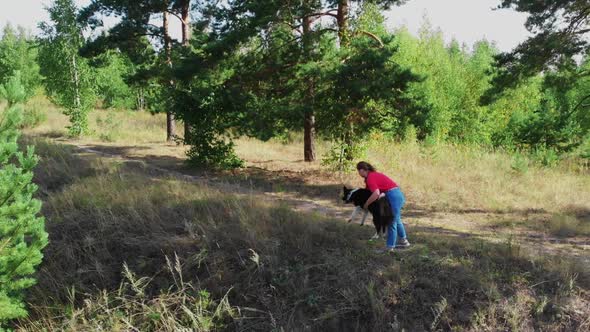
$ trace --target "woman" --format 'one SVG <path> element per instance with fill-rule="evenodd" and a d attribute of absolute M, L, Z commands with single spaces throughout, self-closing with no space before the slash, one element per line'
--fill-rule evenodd
<path fill-rule="evenodd" d="M 375 168 L 369 163 L 362 161 L 357 164 L 357 170 L 360 176 L 365 179 L 366 188 L 370 190 L 372 194 L 364 205 L 365 211 L 370 204 L 377 200 L 382 192 L 385 194 L 390 203 L 394 218 L 387 231 L 387 250 L 393 250 L 396 248 L 397 236 L 401 237 L 397 247 L 409 247 L 410 245 L 403 225 L 401 221 L 401 210 L 405 202 L 405 198 L 403 193 L 395 182 L 384 174 L 377 172 Z"/>

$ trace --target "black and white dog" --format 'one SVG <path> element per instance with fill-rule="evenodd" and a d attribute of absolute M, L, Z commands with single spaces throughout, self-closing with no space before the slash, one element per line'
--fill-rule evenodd
<path fill-rule="evenodd" d="M 353 189 L 349 189 L 344 186 L 342 200 L 346 203 L 352 203 L 356 207 L 348 221 L 351 222 L 359 212 L 364 211 L 361 223 L 361 225 L 364 225 L 365 220 L 369 212 L 371 212 L 373 219 L 373 223 L 376 229 L 376 233 L 373 239 L 378 239 L 381 235 L 386 236 L 387 227 L 391 224 L 393 217 L 392 209 L 388 200 L 383 193 L 378 200 L 370 204 L 367 211 L 362 208 L 372 194 L 370 190 L 361 188 Z"/>

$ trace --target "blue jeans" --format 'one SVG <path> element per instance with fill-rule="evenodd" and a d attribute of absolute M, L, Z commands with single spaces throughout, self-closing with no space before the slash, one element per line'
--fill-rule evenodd
<path fill-rule="evenodd" d="M 392 248 L 396 247 L 397 235 L 401 238 L 406 238 L 406 234 L 405 229 L 401 220 L 401 210 L 405 203 L 405 197 L 401 190 L 398 188 L 393 189 L 386 192 L 386 196 L 390 203 L 392 209 L 393 215 L 393 220 L 387 230 L 387 247 Z"/>

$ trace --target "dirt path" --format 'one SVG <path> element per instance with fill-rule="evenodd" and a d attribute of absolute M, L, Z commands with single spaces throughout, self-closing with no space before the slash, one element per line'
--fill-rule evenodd
<path fill-rule="evenodd" d="M 228 174 L 224 175 L 195 171 L 184 166 L 183 161 L 179 156 L 179 148 L 165 145 L 158 146 L 152 151 L 139 151 L 150 147 L 130 147 L 113 144 L 91 144 L 69 141 L 58 141 L 60 143 L 74 146 L 81 155 L 88 154 L 127 162 L 159 174 L 171 175 L 185 180 L 204 184 L 239 194 L 262 195 L 264 199 L 284 204 L 297 211 L 317 214 L 345 221 L 350 215 L 353 207 L 342 205 L 336 192 L 328 197 L 320 194 L 312 195 L 301 186 L 285 186 L 275 190 L 272 176 L 269 183 L 260 184 Z M 546 212 L 514 212 L 502 213 L 471 210 L 454 212 L 425 210 L 416 205 L 409 204 L 404 210 L 404 221 L 408 226 L 409 232 L 424 232 L 435 236 L 439 234 L 452 235 L 458 238 L 479 238 L 492 242 L 511 241 L 520 245 L 526 250 L 542 254 L 566 256 L 579 259 L 584 263 L 590 264 L 590 237 L 581 237 L 559 238 L 521 226 L 523 222 L 540 222 L 545 218 L 551 218 Z M 280 178 L 276 181 L 291 181 L 288 179 Z M 365 226 L 372 226 L 369 219 Z M 263 173 L 265 169 L 257 169 Z M 339 187 L 334 184 L 334 189 Z"/>

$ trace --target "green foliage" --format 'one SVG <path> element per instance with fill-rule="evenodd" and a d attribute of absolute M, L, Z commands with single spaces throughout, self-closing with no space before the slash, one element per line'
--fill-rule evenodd
<path fill-rule="evenodd" d="M 536 105 L 527 108 L 515 110 L 511 115 L 503 131 L 496 134 L 496 141 L 497 145 L 512 146 L 532 150 L 544 150 L 548 148 L 558 153 L 569 152 L 584 142 L 583 138 L 590 130 L 590 118 L 587 114 L 588 107 L 584 100 L 590 91 L 590 85 L 587 84 L 586 79 L 577 79 L 569 70 L 559 72 L 549 72 L 543 77 L 541 85 L 537 84 L 539 90 Z M 575 70 L 584 70 L 585 65 Z"/>
<path fill-rule="evenodd" d="M 136 103 L 134 91 L 127 83 L 125 79 L 131 75 L 133 71 L 133 66 L 129 58 L 120 52 L 116 51 L 108 51 L 92 59 L 92 63 L 94 70 L 95 90 L 98 98 L 103 101 L 103 106 L 107 108 L 123 108 L 130 109 L 135 107 Z"/>
<path fill-rule="evenodd" d="M 590 81 L 584 74 L 590 65 L 587 60 L 580 65 L 572 61 L 567 61 L 546 71 L 544 76 L 528 76 L 485 104 L 479 104 L 504 72 L 495 66 L 497 51 L 492 43 L 483 40 L 470 47 L 454 42 L 446 44 L 441 33 L 426 23 L 417 38 L 402 29 L 393 34 L 386 30 L 381 10 L 401 1 L 310 1 L 288 2 L 238 0 L 226 6 L 207 6 L 208 2 L 197 3 L 192 12 L 208 18 L 193 23 L 193 34 L 189 46 L 172 45 L 172 65 L 168 64 L 165 50 L 150 48 L 146 35 L 162 37 L 162 31 L 150 26 L 144 18 L 169 10 L 176 10 L 180 2 L 142 1 L 143 7 L 135 12 L 135 2 L 100 0 L 93 3 L 81 13 L 93 25 L 95 12 L 116 13 L 125 18 L 117 26 L 84 46 L 83 51 L 93 57 L 92 64 L 96 71 L 95 88 L 107 107 L 130 107 L 137 100 L 147 100 L 150 110 L 156 112 L 171 112 L 196 132 L 186 134 L 185 143 L 193 145 L 190 155 L 200 165 L 234 158 L 229 134 L 253 136 L 265 140 L 303 129 L 306 116 L 315 116 L 315 132 L 338 145 L 325 160 L 338 161 L 343 148 L 346 161 L 350 161 L 362 150 L 362 139 L 376 131 L 390 137 L 418 140 L 434 145 L 438 142 L 464 143 L 521 150 L 543 164 L 554 165 L 556 154 L 578 150 L 590 127 L 589 105 Z M 359 4 L 358 11 L 349 12 L 345 21 L 335 21 L 338 31 L 304 20 L 307 14 L 339 11 L 345 3 Z M 332 15 L 322 15 L 322 19 L 330 20 Z"/>
<path fill-rule="evenodd" d="M 516 87 L 506 90 L 491 103 L 480 106 L 479 102 L 491 87 L 490 82 L 499 73 L 492 67 L 496 50 L 486 41 L 476 43 L 472 50 L 460 46 L 455 42 L 445 46 L 441 33 L 434 31 L 426 22 L 419 37 L 415 38 L 403 29 L 397 33 L 399 50 L 393 57 L 395 61 L 424 77 L 422 81 L 410 84 L 409 94 L 418 98 L 414 100 L 422 103 L 424 112 L 408 112 L 406 121 L 401 121 L 400 134 L 409 123 L 417 128 L 417 138 L 438 141 L 448 141 L 519 149 L 532 154 L 532 158 L 544 165 L 555 165 L 558 155 L 576 148 L 581 144 L 590 127 L 587 97 L 590 93 L 590 80 L 580 73 L 587 72 L 588 64 L 586 60 L 580 65 L 573 63 L 556 71 L 549 71 L 544 75 L 521 81 Z"/>
<path fill-rule="evenodd" d="M 352 29 L 349 43 L 332 52 L 327 52 L 323 66 L 321 89 L 319 93 L 320 110 L 317 115 L 318 123 L 318 131 L 340 145 L 327 160 L 340 160 L 339 153 L 343 152 L 346 160 L 351 161 L 357 157 L 356 153 L 362 151 L 362 140 L 373 131 L 395 132 L 402 128 L 407 120 L 407 114 L 417 113 L 421 112 L 420 97 L 407 93 L 412 83 L 419 82 L 421 78 L 412 71 L 392 59 L 398 48 L 393 35 L 387 32 L 384 26 L 384 19 L 375 6 L 368 4 L 363 7 L 362 15 L 352 22 Z"/>
<path fill-rule="evenodd" d="M 8 80 L 4 85 L 0 85 L 0 97 L 4 98 L 8 103 L 8 107 L 24 102 L 27 97 L 27 94 L 24 87 L 21 82 L 21 76 L 19 71 L 16 71 L 14 76 L 8 79 Z M 18 126 L 19 129 L 35 127 L 46 119 L 46 115 L 37 108 L 32 105 L 28 105 L 18 108 L 22 109 L 21 120 Z"/>
<path fill-rule="evenodd" d="M 322 165 L 334 171 L 341 172 L 339 173 L 348 172 L 354 170 L 358 159 L 365 159 L 368 145 L 364 142 L 347 143 L 343 141 L 336 141 L 322 159 Z M 351 155 L 357 159 L 346 158 Z"/>
<path fill-rule="evenodd" d="M 495 60 L 495 74 L 492 78 L 492 83 L 481 99 L 486 105 L 505 97 L 510 88 L 518 88 L 536 78 L 541 77 L 543 81 L 542 94 L 539 105 L 533 113 L 520 111 L 510 120 L 509 129 L 503 135 L 502 144 L 511 143 L 518 146 L 534 149 L 551 148 L 561 153 L 570 151 L 583 143 L 583 139 L 590 129 L 590 118 L 587 101 L 590 95 L 590 87 L 587 71 L 589 67 L 588 56 L 590 45 L 588 41 L 589 14 L 586 2 L 581 0 L 566 0 L 557 2 L 524 0 L 505 0 L 500 3 L 500 8 L 509 8 L 529 14 L 526 25 L 533 35 L 510 52 L 496 55 Z M 583 55 L 584 60 L 580 66 L 578 61 Z"/>
<path fill-rule="evenodd" d="M 96 123 L 99 128 L 101 128 L 102 133 L 98 136 L 102 141 L 113 142 L 115 139 L 120 127 L 120 123 L 116 122 L 113 112 L 108 112 L 104 119 L 100 115 L 96 119 Z"/>
<path fill-rule="evenodd" d="M 568 67 L 575 60 L 576 56 L 589 54 L 590 44 L 588 37 L 590 22 L 590 15 L 586 0 L 539 1 L 535 0 L 502 0 L 499 8 L 508 8 L 528 14 L 526 26 L 533 35 L 527 39 L 510 52 L 496 55 L 496 66 L 499 74 L 494 78 L 492 87 L 481 100 L 488 104 L 499 97 L 507 88 L 516 87 L 528 78 L 533 77 L 542 72 L 552 71 L 557 68 L 560 70 Z"/>
<path fill-rule="evenodd" d="M 520 152 L 516 152 L 513 156 L 511 167 L 515 172 L 522 174 L 527 173 L 527 172 L 529 168 L 529 162 L 527 158 L 521 153 Z"/>
<path fill-rule="evenodd" d="M 438 141 L 450 141 L 489 144 L 501 109 L 486 108 L 479 106 L 479 99 L 488 86 L 489 74 L 494 48 L 486 41 L 477 42 L 471 51 L 455 42 L 445 46 L 442 34 L 432 29 L 427 21 L 421 30 L 419 38 L 415 38 L 403 29 L 398 32 L 398 43 L 400 51 L 392 59 L 426 79 L 411 84 L 409 93 L 421 100 L 422 111 L 408 113 L 406 122 L 415 126 L 418 130 L 418 138 L 423 139 L 428 136 Z"/>
<path fill-rule="evenodd" d="M 79 56 L 78 52 L 83 43 L 82 27 L 76 18 L 77 10 L 72 0 L 57 0 L 47 9 L 52 23 L 42 23 L 39 27 L 43 30 L 44 36 L 40 43 L 39 61 L 41 65 L 41 71 L 45 79 L 45 88 L 50 98 L 57 104 L 65 108 L 64 112 L 70 119 L 69 134 L 76 137 L 84 134 L 88 128 L 87 114 L 94 104 L 95 96 L 93 89 L 92 74 L 86 59 Z"/>
<path fill-rule="evenodd" d="M 590 135 L 587 135 L 583 141 L 583 143 L 578 147 L 577 151 L 577 155 L 578 155 L 583 158 L 588 159 L 590 160 Z"/>
<path fill-rule="evenodd" d="M 234 153 L 234 144 L 230 139 L 220 135 L 218 130 L 205 126 L 194 127 L 191 133 L 191 140 L 190 138 L 191 147 L 187 153 L 190 163 L 199 167 L 209 167 L 225 169 L 230 169 L 244 167 L 244 162 Z"/>
<path fill-rule="evenodd" d="M 184 142 L 192 146 L 187 153 L 190 163 L 202 167 L 210 167 L 226 169 L 242 167 L 243 163 L 234 152 L 234 145 L 231 140 L 230 132 L 240 120 L 241 113 L 235 110 L 242 104 L 235 102 L 239 94 L 236 86 L 227 84 L 233 73 L 230 66 L 220 65 L 201 72 L 201 76 L 196 77 L 185 83 L 185 88 L 176 90 L 162 89 L 161 92 L 167 94 L 163 99 L 165 109 L 172 109 L 186 121 L 190 124 L 190 135 L 185 135 Z"/>
<path fill-rule="evenodd" d="M 405 129 L 403 134 L 403 138 L 404 142 L 411 144 L 413 144 L 417 143 L 418 135 L 417 128 L 413 125 L 409 124 Z"/>
<path fill-rule="evenodd" d="M 543 166 L 548 167 L 552 167 L 556 166 L 559 162 L 560 158 L 556 150 L 552 148 L 550 148 L 543 146 L 539 146 L 532 151 L 532 158 L 538 163 Z"/>
<path fill-rule="evenodd" d="M 17 105 L 11 107 L 1 115 L 0 124 L 0 290 L 0 326 L 4 325 L 8 320 L 27 315 L 22 298 L 22 292 L 36 282 L 31 276 L 35 271 L 35 267 L 41 262 L 42 256 L 41 250 L 47 245 L 48 237 L 44 227 L 44 219 L 38 216 L 42 203 L 33 197 L 38 187 L 32 183 L 33 169 L 36 165 L 37 159 L 31 146 L 24 152 L 18 150 L 17 140 L 19 135 L 17 128 L 21 120 L 21 107 Z"/>
<path fill-rule="evenodd" d="M 0 41 L 0 84 L 6 84 L 12 77 L 19 76 L 20 81 L 24 88 L 25 100 L 30 98 L 35 92 L 37 88 L 41 83 L 41 78 L 37 61 L 37 49 L 33 40 L 23 27 L 18 27 L 16 31 L 8 24 L 4 27 Z"/>
<path fill-rule="evenodd" d="M 9 107 L 17 103 L 23 103 L 27 96 L 25 89 L 21 82 L 20 72 L 16 71 L 14 76 L 10 77 L 4 85 L 0 85 L 0 97 L 1 97 L 7 100 Z"/>
<path fill-rule="evenodd" d="M 35 105 L 24 105 L 23 108 L 23 117 L 18 129 L 23 129 L 34 128 L 46 121 L 47 117 L 46 113 L 43 112 L 41 108 L 40 108 Z"/>

